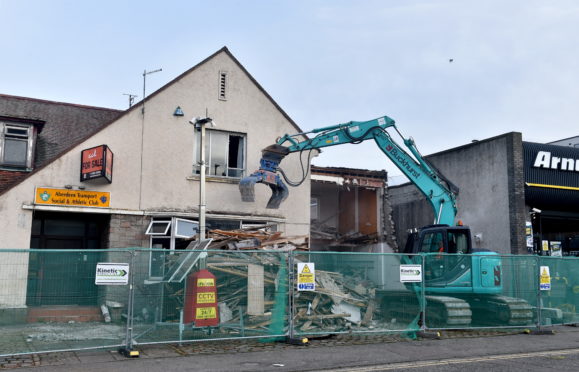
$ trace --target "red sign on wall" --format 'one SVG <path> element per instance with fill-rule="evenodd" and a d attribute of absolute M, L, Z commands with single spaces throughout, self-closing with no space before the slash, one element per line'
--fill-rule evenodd
<path fill-rule="evenodd" d="M 80 181 L 82 182 L 97 179 L 103 179 L 112 184 L 113 154 L 107 145 L 101 145 L 93 148 L 86 149 L 81 152 L 81 172 Z"/>

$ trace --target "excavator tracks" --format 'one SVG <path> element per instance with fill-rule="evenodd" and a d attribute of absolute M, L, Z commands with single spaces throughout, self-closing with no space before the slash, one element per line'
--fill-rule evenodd
<path fill-rule="evenodd" d="M 522 299 L 499 295 L 496 296 L 480 297 L 470 302 L 471 307 L 474 314 L 475 323 L 479 323 L 482 325 L 496 325 L 519 326 L 529 325 L 533 323 L 534 315 L 533 307 L 526 301 Z"/>
<path fill-rule="evenodd" d="M 446 296 L 438 296 L 428 295 L 426 298 L 426 324 L 428 328 L 434 328 L 446 326 L 455 327 L 466 327 L 471 324 L 472 314 L 469 303 L 459 298 Z"/>
<path fill-rule="evenodd" d="M 426 323 L 427 327 L 432 328 L 448 327 L 455 328 L 468 327 L 471 322 L 471 318 L 472 314 L 468 303 L 461 299 L 455 297 L 428 295 L 426 298 Z M 421 311 L 417 296 L 410 292 L 389 292 L 382 295 L 381 307 L 384 318 L 388 321 L 399 320 L 397 321 L 409 322 L 418 315 Z"/>
<path fill-rule="evenodd" d="M 524 326 L 534 324 L 534 309 L 528 302 L 522 299 L 499 295 L 493 296 L 476 296 L 464 298 L 434 295 L 426 295 L 426 327 L 431 328 L 464 328 L 486 326 Z M 417 297 L 409 292 L 399 293 L 391 293 L 384 297 L 381 306 L 384 315 L 387 320 L 395 319 L 409 321 L 421 312 Z"/>

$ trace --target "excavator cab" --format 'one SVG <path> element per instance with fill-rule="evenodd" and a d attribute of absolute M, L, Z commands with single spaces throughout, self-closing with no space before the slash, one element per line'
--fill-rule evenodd
<path fill-rule="evenodd" d="M 472 253 L 471 236 L 469 227 L 463 226 L 449 226 L 444 224 L 426 226 L 409 235 L 405 246 L 404 253 L 450 253 L 467 254 Z"/>
<path fill-rule="evenodd" d="M 438 286 L 436 287 L 459 286 L 464 285 L 463 281 L 468 281 L 470 286 L 470 278 L 465 278 L 464 273 L 468 272 L 471 267 L 470 257 L 466 256 L 461 256 L 461 254 L 468 254 L 472 252 L 470 228 L 464 226 L 430 225 L 410 234 L 407 241 L 404 252 L 410 254 L 421 253 L 425 253 L 424 260 L 425 271 L 423 275 L 428 287 Z"/>

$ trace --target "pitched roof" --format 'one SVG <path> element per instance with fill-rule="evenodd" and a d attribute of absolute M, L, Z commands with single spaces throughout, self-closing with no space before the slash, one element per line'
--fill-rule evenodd
<path fill-rule="evenodd" d="M 56 133 L 46 136 L 44 155 L 36 165 L 34 173 L 58 158 L 71 149 L 77 144 L 90 137 L 130 112 L 142 108 L 143 99 L 130 108 L 124 111 L 65 103 L 46 101 L 29 98 L 4 95 L 0 94 L 0 116 L 3 116 L 3 98 L 21 100 L 47 104 L 64 105 L 60 109 L 67 113 L 66 107 L 71 109 L 71 125 L 67 125 L 68 131 L 56 129 Z M 145 98 L 149 100 L 169 87 L 186 75 L 195 70 L 222 52 L 227 54 L 299 133 L 304 132 L 275 101 L 225 46 L 196 65 L 181 74 Z M 2 187 L 2 173 L 0 173 L 0 196 L 32 173 L 17 177 L 7 186 Z M 29 119 L 46 120 L 35 116 L 36 111 L 30 111 L 13 109 L 14 112 L 19 112 Z M 91 123 L 95 126 L 80 130 L 79 120 L 84 120 L 84 123 Z M 89 110 L 87 112 L 76 115 L 72 115 L 73 108 Z M 73 138 L 66 137 L 72 132 L 79 134 Z M 63 121 L 62 117 L 55 116 L 56 122 Z M 66 143 L 61 146 L 59 140 L 62 141 L 63 136 Z M 50 111 L 47 106 L 43 109 Z M 111 115 L 106 119 L 102 116 L 106 116 Z M 47 125 L 44 126 L 43 135 Z"/>
<path fill-rule="evenodd" d="M 277 103 L 269 94 L 245 68 L 233 55 L 226 46 L 225 46 L 220 49 L 196 65 L 184 72 L 156 91 L 145 98 L 148 100 L 160 93 L 191 72 L 195 70 L 222 52 L 227 54 L 235 63 L 267 98 L 271 102 L 299 133 L 304 132 Z M 133 105 L 131 109 L 127 110 L 127 112 L 133 109 L 136 109 L 142 105 L 142 100 Z"/>
<path fill-rule="evenodd" d="M 94 134 L 105 125 L 119 117 L 123 111 L 105 108 L 88 106 L 30 98 L 0 94 L 0 116 L 9 119 L 22 119 L 33 120 L 37 122 L 45 122 L 37 138 L 35 153 L 34 168 L 39 168 L 58 158 L 63 152 L 83 139 Z M 27 176 L 28 172 L 0 170 L 0 193 Z"/>

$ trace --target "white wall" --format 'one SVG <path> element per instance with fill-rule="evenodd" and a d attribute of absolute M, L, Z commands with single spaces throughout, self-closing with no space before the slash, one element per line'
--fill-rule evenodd
<path fill-rule="evenodd" d="M 245 133 L 247 137 L 247 168 L 250 173 L 259 167 L 261 149 L 275 142 L 276 138 L 286 133 L 296 133 L 295 128 L 251 80 L 227 53 L 222 52 L 147 99 L 144 120 L 139 106 L 7 192 L 0 196 L 0 249 L 29 248 L 32 217 L 32 211 L 23 209 L 22 205 L 33 205 L 35 186 L 62 188 L 66 185 L 79 185 L 80 152 L 84 149 L 103 144 L 108 145 L 114 154 L 113 183 L 103 185 L 84 183 L 87 190 L 111 192 L 110 208 L 132 211 L 154 211 L 197 212 L 199 203 L 199 180 L 193 176 L 194 128 L 188 121 L 195 116 L 205 116 L 206 108 L 219 127 L 215 129 Z M 278 211 L 264 208 L 271 194 L 268 186 L 256 185 L 256 203 L 241 203 L 237 182 L 215 182 L 209 179 L 207 187 L 207 212 L 253 216 L 285 218 L 286 223 L 279 227 L 288 235 L 307 235 L 309 231 L 309 211 L 310 183 L 308 179 L 302 186 L 290 189 L 290 195 Z M 301 176 L 297 156 L 292 154 L 281 164 L 293 181 Z M 228 101 L 218 101 L 219 70 L 228 71 Z M 185 117 L 176 117 L 172 114 L 177 106 L 182 107 Z M 25 295 L 14 303 L 24 303 Z M 0 282 L 0 299 L 2 289 Z"/>

